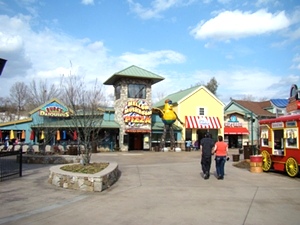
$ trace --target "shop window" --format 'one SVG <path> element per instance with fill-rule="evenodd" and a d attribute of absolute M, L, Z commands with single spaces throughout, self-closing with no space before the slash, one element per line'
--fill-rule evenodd
<path fill-rule="evenodd" d="M 140 98 L 145 99 L 146 97 L 146 85 L 140 84 L 129 84 L 128 87 L 128 98 Z"/>
<path fill-rule="evenodd" d="M 286 129 L 285 133 L 286 147 L 293 148 L 297 148 L 298 144 L 298 140 L 297 142 L 298 136 L 298 128 L 288 128 L 290 129 Z"/>
<path fill-rule="evenodd" d="M 268 133 L 268 129 L 263 129 L 261 132 L 261 146 L 269 146 L 269 140 Z"/>

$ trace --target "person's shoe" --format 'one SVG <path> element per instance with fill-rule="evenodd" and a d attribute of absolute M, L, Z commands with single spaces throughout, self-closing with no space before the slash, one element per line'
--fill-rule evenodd
<path fill-rule="evenodd" d="M 209 179 L 209 173 L 205 173 L 204 175 L 204 179 Z"/>
<path fill-rule="evenodd" d="M 223 180 L 225 178 L 222 176 L 218 176 L 217 180 L 218 179 L 219 180 Z"/>

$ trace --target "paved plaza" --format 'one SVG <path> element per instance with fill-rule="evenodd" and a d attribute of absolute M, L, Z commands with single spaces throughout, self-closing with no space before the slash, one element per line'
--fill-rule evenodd
<path fill-rule="evenodd" d="M 235 168 L 231 160 L 225 164 L 225 180 L 217 180 L 214 175 L 215 165 L 213 160 L 210 180 L 204 180 L 200 174 L 199 151 L 185 152 L 147 152 L 137 151 L 125 153 L 119 152 L 93 154 L 92 161 L 97 162 L 104 161 L 117 162 L 122 173 L 120 179 L 109 189 L 103 192 L 93 193 L 64 189 L 48 184 L 49 168 L 53 165 L 40 165 L 24 164 L 24 177 L 7 180 L 0 183 L 0 224 L 29 225 L 64 225 L 87 224 L 152 225 L 208 225 L 213 224 L 244 225 L 278 225 L 299 224 L 300 218 L 300 178 L 291 178 L 282 173 L 273 172 L 254 174 L 245 169 Z"/>

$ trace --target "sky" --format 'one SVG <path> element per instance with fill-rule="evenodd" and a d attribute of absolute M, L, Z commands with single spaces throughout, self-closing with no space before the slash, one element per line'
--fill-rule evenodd
<path fill-rule="evenodd" d="M 60 76 L 74 75 L 83 76 L 86 82 L 92 84 L 97 80 L 102 83 L 115 73 L 134 65 L 150 71 L 166 79 L 152 86 L 152 96 L 154 103 L 160 97 L 185 89 L 200 83 L 206 84 L 213 77 L 218 81 L 217 97 L 226 105 L 232 99 L 242 99 L 250 96 L 255 100 L 281 98 L 288 98 L 291 86 L 295 83 L 300 88 L 300 0 L 132 0 L 0 0 L 0 58 L 8 60 L 0 78 L 0 97 L 9 96 L 9 91 L 13 84 L 19 81 L 27 83 L 41 79 L 59 86 Z M 113 86 L 105 85 L 105 93 L 113 93 Z"/>

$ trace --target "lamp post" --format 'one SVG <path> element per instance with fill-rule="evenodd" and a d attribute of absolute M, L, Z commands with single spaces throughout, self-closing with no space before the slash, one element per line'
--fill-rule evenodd
<path fill-rule="evenodd" d="M 5 66 L 7 60 L 2 58 L 0 58 L 0 77 L 1 75 L 3 70 Z"/>
<path fill-rule="evenodd" d="M 251 146 L 252 154 L 255 155 L 256 155 L 256 149 L 254 148 L 253 141 L 253 123 L 255 120 L 253 116 L 253 112 L 251 110 L 249 113 L 245 113 L 245 117 L 244 115 L 245 119 L 247 119 L 249 121 L 250 119 L 251 133 Z"/>

